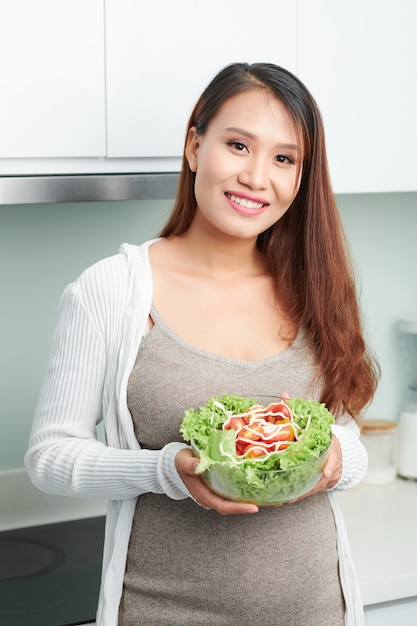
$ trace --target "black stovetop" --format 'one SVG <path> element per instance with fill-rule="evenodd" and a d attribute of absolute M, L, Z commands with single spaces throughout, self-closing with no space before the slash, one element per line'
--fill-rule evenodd
<path fill-rule="evenodd" d="M 71 626 L 94 621 L 99 593 L 105 522 L 104 516 L 0 532 L 0 625 L 5 626 Z"/>

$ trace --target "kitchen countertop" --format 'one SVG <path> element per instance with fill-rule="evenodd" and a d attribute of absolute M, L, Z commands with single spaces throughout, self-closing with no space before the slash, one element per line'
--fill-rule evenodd
<path fill-rule="evenodd" d="M 84 518 L 106 515 L 107 501 L 101 499 L 64 497 L 47 494 L 40 491 L 32 484 L 25 469 L 19 469 L 8 471 L 0 472 L 0 531 L 66 521 Z"/>
<path fill-rule="evenodd" d="M 335 496 L 344 517 L 365 606 L 417 596 L 417 482 L 398 479 L 392 485 L 362 485 L 347 491 L 335 492 Z M 0 531 L 76 519 L 105 515 L 107 501 L 55 496 L 42 493 L 32 485 L 25 470 L 0 472 Z"/>
<path fill-rule="evenodd" d="M 417 481 L 398 479 L 390 485 L 370 485 L 362 484 L 355 488 L 344 492 L 336 492 L 335 496 L 344 517 L 365 606 L 417 596 Z"/>

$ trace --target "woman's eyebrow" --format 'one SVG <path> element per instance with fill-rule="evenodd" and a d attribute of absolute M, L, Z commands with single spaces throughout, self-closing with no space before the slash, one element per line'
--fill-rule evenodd
<path fill-rule="evenodd" d="M 229 131 L 238 133 L 248 137 L 249 138 L 254 139 L 257 137 L 256 136 L 248 131 L 245 130 L 237 127 L 229 127 L 224 129 L 226 130 L 224 131 Z"/>
<path fill-rule="evenodd" d="M 256 135 L 255 135 L 247 130 L 236 127 L 228 127 L 224 129 L 226 131 L 238 133 L 251 139 L 256 139 Z M 276 147 L 289 149 L 297 151 L 299 147 L 295 144 L 289 143 L 277 143 Z"/>

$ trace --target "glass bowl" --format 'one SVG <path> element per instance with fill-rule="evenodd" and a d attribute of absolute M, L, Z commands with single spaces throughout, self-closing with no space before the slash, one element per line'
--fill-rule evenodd
<path fill-rule="evenodd" d="M 303 464 L 286 469 L 272 470 L 266 471 L 256 467 L 255 462 L 252 466 L 233 465 L 221 462 L 216 463 L 200 475 L 202 479 L 211 490 L 226 499 L 238 502 L 252 503 L 261 506 L 282 504 L 300 497 L 305 494 L 315 486 L 321 477 L 323 468 L 326 462 L 329 450 L 329 446 L 322 454 Z M 192 440 L 191 445 L 194 456 L 199 457 L 199 449 Z"/>

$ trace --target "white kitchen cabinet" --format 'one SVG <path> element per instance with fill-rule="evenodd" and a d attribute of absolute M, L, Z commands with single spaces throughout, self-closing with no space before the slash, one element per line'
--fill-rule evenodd
<path fill-rule="evenodd" d="M 410 598 L 393 602 L 389 602 L 367 607 L 365 612 L 366 616 L 366 626 L 416 626 L 417 622 L 417 598 Z"/>
<path fill-rule="evenodd" d="M 357 192 L 412 191 L 417 189 L 417 169 L 415 161 L 415 147 L 417 143 L 417 125 L 414 120 L 417 107 L 416 63 L 417 55 L 417 39 L 415 35 L 417 20 L 417 4 L 412 0 L 338 0 L 299 0 L 298 30 L 298 74 L 311 90 L 321 109 L 325 124 L 331 175 L 335 190 L 340 193 Z"/>
<path fill-rule="evenodd" d="M 296 71 L 296 2 L 285 0 L 214 0 L 208 3 L 185 0 L 170 2 L 162 0 L 106 0 L 107 135 L 108 157 L 173 158 L 181 156 L 186 124 L 192 108 L 201 91 L 220 68 L 231 62 L 242 61 L 265 61 L 274 62 Z"/>
<path fill-rule="evenodd" d="M 277 63 L 296 73 L 313 93 L 323 114 L 333 188 L 339 193 L 417 191 L 417 168 L 415 164 L 417 89 L 415 79 L 417 4 L 414 0 L 338 0 L 213 0 L 208 4 L 192 0 L 36 0 L 0 0 L 0 76 L 3 94 L 0 103 L 0 175 L 141 172 L 163 172 L 179 170 L 186 123 L 197 96 L 215 73 L 223 66 L 234 61 L 267 61 Z"/>
<path fill-rule="evenodd" d="M 104 17 L 103 0 L 4 0 L 0 0 L 0 73 L 1 85 L 0 120 L 0 157 L 6 159 L 94 157 L 105 156 L 106 143 L 105 132 L 105 92 Z"/>

